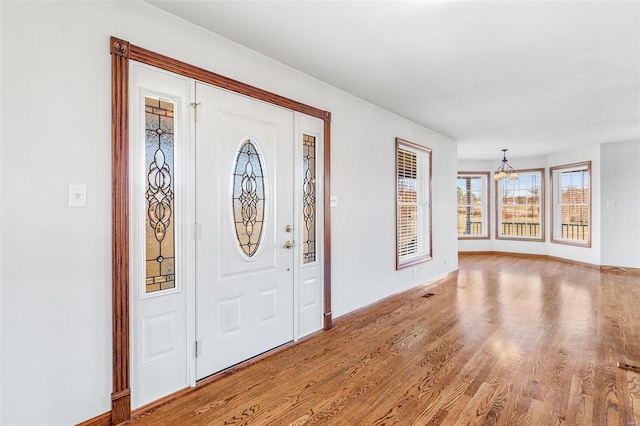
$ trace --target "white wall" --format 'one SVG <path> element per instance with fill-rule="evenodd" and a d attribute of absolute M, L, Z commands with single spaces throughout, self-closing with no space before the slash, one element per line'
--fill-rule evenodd
<path fill-rule="evenodd" d="M 333 312 L 336 317 L 389 295 L 406 289 L 457 268 L 455 224 L 455 194 L 447 189 L 455 187 L 455 174 L 447 168 L 455 164 L 456 150 L 455 145 L 431 132 L 405 121 L 399 122 L 397 117 L 376 109 L 367 111 L 350 106 L 352 99 L 343 105 L 335 104 L 331 111 L 339 110 L 350 111 L 350 114 L 333 114 L 332 124 L 334 135 L 332 142 L 332 180 L 335 184 L 332 191 L 338 198 L 338 207 L 332 209 L 333 267 Z M 433 148 L 433 260 L 418 266 L 418 275 L 414 279 L 412 267 L 395 272 L 395 162 L 395 136 Z M 336 134 L 343 134 L 344 138 L 337 139 Z"/>
<path fill-rule="evenodd" d="M 636 268 L 640 267 L 640 190 L 640 178 L 640 140 L 596 144 L 576 150 L 562 151 L 543 157 L 510 160 L 510 163 L 518 168 L 545 168 L 546 193 L 545 222 L 545 243 L 515 242 L 507 242 L 495 240 L 494 226 L 495 222 L 495 187 L 491 185 L 491 204 L 492 238 L 488 240 L 459 240 L 459 251 L 501 251 L 549 255 L 597 265 L 615 266 Z M 551 221 L 550 214 L 549 167 L 591 160 L 592 182 L 592 247 L 588 248 L 551 243 L 549 238 Z M 478 161 L 458 161 L 458 169 L 462 171 L 493 171 L 499 164 L 498 160 L 494 162 Z M 606 207 L 606 200 L 615 201 L 615 207 Z"/>
<path fill-rule="evenodd" d="M 109 404 L 111 383 L 110 308 L 110 88 L 108 55 L 93 53 L 98 47 L 104 52 L 109 43 L 91 34 L 91 28 L 101 21 L 97 15 L 84 21 L 78 19 L 84 6 L 69 3 L 51 4 L 1 2 L 2 84 L 2 161 L 1 166 L 2 246 L 2 365 L 2 424 L 70 424 L 96 415 Z M 88 207 L 80 210 L 67 207 L 68 183 L 86 183 L 88 190 Z"/>
<path fill-rule="evenodd" d="M 631 141 L 615 143 L 609 143 L 601 145 L 601 177 L 602 193 L 601 197 L 602 249 L 602 265 L 617 266 L 640 268 L 640 140 Z M 616 206 L 607 206 L 607 200 L 614 201 Z"/>
<path fill-rule="evenodd" d="M 72 424 L 109 411 L 111 387 L 111 304 L 110 71 L 109 36 L 113 35 L 152 50 L 332 112 L 332 193 L 338 197 L 338 207 L 332 209 L 333 261 L 332 265 L 334 317 L 457 269 L 455 225 L 455 183 L 456 143 L 291 69 L 140 2 L 1 2 L 2 89 L 1 226 L 0 245 L 2 381 L 1 424 Z M 394 140 L 396 136 L 433 148 L 433 260 L 418 266 L 417 278 L 411 269 L 395 272 Z M 67 192 L 69 183 L 87 184 L 87 208 L 67 208 Z"/>
<path fill-rule="evenodd" d="M 2 317 L 1 313 L 2 299 L 2 261 L 1 263 L 2 255 L 2 244 L 0 243 L 0 384 L 3 382 L 2 378 Z M 2 188 L 2 175 L 0 172 L 0 241 L 2 241 Z M 2 75 L 2 43 L 0 42 L 0 98 L 2 98 L 2 86 L 3 82 Z M 0 385 L 0 425 L 2 422 L 2 386 Z M 0 164 L 2 164 L 2 133 L 0 130 Z M 3 129 L 2 122 L 2 103 L 0 100 L 0 129 Z M 0 26 L 2 21 L 2 8 L 0 5 Z M 0 34 L 0 39 L 1 41 L 1 32 Z"/>

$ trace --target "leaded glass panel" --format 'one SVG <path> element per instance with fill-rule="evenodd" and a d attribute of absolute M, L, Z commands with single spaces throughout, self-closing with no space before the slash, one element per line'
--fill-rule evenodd
<path fill-rule="evenodd" d="M 257 147 L 251 140 L 246 140 L 240 149 L 236 161 L 233 180 L 232 209 L 235 230 L 239 246 L 245 255 L 249 257 L 254 256 L 260 245 L 265 215 L 266 199 L 263 167 Z"/>
<path fill-rule="evenodd" d="M 148 167 L 148 171 L 145 184 L 147 189 L 145 193 L 146 203 L 146 257 L 146 293 L 150 293 L 175 288 L 175 277 L 174 208 L 173 166 L 174 148 L 174 106 L 173 102 L 145 96 L 145 163 Z"/>
<path fill-rule="evenodd" d="M 316 194 L 316 137 L 304 134 L 303 137 L 303 211 L 303 264 L 314 262 L 316 259 Z"/>

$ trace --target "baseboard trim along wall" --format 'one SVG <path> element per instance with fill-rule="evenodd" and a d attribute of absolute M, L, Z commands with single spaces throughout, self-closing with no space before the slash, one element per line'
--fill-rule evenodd
<path fill-rule="evenodd" d="M 77 426 L 111 426 L 111 411 L 104 413 L 76 425 Z"/>
<path fill-rule="evenodd" d="M 452 278 L 456 278 L 460 271 L 456 269 L 447 273 L 443 274 L 428 281 L 400 292 L 398 292 L 376 301 L 370 304 L 354 310 L 335 319 L 334 320 L 334 324 L 342 323 L 350 318 L 350 317 L 360 313 L 365 310 L 369 309 L 374 306 L 392 299 L 396 298 L 402 294 L 414 291 L 418 288 L 422 288 L 427 289 Z"/>

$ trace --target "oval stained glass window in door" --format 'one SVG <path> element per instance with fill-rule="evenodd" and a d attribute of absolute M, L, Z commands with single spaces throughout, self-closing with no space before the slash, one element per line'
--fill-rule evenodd
<path fill-rule="evenodd" d="M 248 139 L 242 145 L 239 151 L 234 169 L 232 203 L 234 226 L 239 246 L 243 253 L 248 257 L 254 256 L 260 246 L 265 216 L 265 206 L 266 200 L 263 167 L 259 152 L 254 142 Z"/>

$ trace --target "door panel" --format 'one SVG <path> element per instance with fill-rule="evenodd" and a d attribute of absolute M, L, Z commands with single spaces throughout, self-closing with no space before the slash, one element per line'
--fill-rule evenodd
<path fill-rule="evenodd" d="M 131 367 L 132 407 L 136 408 L 189 386 L 188 360 L 192 355 L 186 343 L 194 338 L 188 336 L 188 316 L 193 315 L 188 307 L 189 253 L 189 227 L 194 222 L 187 209 L 179 207 L 189 204 L 188 154 L 191 150 L 190 117 L 190 100 L 193 84 L 189 79 L 133 62 L 130 69 L 131 94 L 130 99 L 130 168 L 131 172 L 130 201 L 130 245 Z"/>
<path fill-rule="evenodd" d="M 323 202 L 324 128 L 323 120 L 299 113 L 295 113 L 295 160 L 296 170 L 295 174 L 296 214 L 297 222 L 296 237 L 300 247 L 298 258 L 296 286 L 297 294 L 297 338 L 305 336 L 322 329 L 323 325 L 323 271 L 324 265 L 323 260 L 324 206 Z"/>
<path fill-rule="evenodd" d="M 293 262 L 297 247 L 285 248 L 285 242 L 293 239 L 293 234 L 285 231 L 293 222 L 293 112 L 203 84 L 198 83 L 195 88 L 199 106 L 196 127 L 196 218 L 199 231 L 196 247 L 196 332 L 198 343 L 198 357 L 196 361 L 196 377 L 200 379 L 285 343 L 293 340 Z"/>

